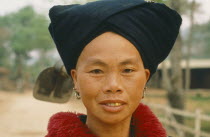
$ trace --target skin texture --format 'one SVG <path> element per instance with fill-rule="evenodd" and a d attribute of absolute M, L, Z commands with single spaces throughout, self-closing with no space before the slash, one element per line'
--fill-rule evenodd
<path fill-rule="evenodd" d="M 143 63 L 139 53 L 132 43 L 123 37 L 115 33 L 111 32 L 105 32 L 90 42 L 83 50 L 78 60 L 76 68 L 71 70 L 71 74 L 75 85 L 76 90 L 80 93 L 83 102 L 87 110 L 87 125 L 93 133 L 101 137 L 128 137 L 131 118 L 133 113 L 137 107 L 143 95 L 143 90 L 147 81 L 149 77 L 150 73 L 148 69 L 144 69 Z M 122 103 L 117 107 L 113 107 L 107 106 L 107 103 Z"/>

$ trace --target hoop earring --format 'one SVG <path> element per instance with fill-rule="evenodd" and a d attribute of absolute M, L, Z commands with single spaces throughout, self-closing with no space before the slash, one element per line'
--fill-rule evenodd
<path fill-rule="evenodd" d="M 144 87 L 143 92 L 142 100 L 144 97 L 145 97 L 147 89 L 147 87 Z"/>
<path fill-rule="evenodd" d="M 75 93 L 75 95 L 77 99 L 81 99 L 80 93 L 78 92 L 77 92 L 76 88 L 73 88 L 73 89 Z"/>

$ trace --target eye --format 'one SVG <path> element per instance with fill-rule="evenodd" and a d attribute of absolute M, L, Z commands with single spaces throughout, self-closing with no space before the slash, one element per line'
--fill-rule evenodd
<path fill-rule="evenodd" d="M 134 71 L 133 69 L 125 69 L 124 68 L 123 73 L 130 73 Z"/>
<path fill-rule="evenodd" d="M 90 73 L 96 74 L 100 74 L 104 72 L 103 71 L 99 69 L 93 69 L 95 70 L 91 70 Z"/>

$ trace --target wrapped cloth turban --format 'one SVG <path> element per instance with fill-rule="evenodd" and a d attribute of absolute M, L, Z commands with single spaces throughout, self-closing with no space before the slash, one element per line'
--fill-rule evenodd
<path fill-rule="evenodd" d="M 49 16 L 51 20 L 49 28 L 50 33 L 56 45 L 58 51 L 60 55 L 68 74 L 70 74 L 70 70 L 75 68 L 79 57 L 83 49 L 88 43 L 101 34 L 105 32 L 110 31 L 114 32 L 122 36 L 131 42 L 136 48 L 139 52 L 144 63 L 144 67 L 150 70 L 151 75 L 156 71 L 158 64 L 162 62 L 168 55 L 172 48 L 179 32 L 180 27 L 182 20 L 180 15 L 175 11 L 171 9 L 165 5 L 160 3 L 148 2 L 143 1 L 145 0 L 102 0 L 98 1 L 92 2 L 82 5 L 78 4 L 68 5 L 61 5 L 55 6 L 50 9 Z"/>

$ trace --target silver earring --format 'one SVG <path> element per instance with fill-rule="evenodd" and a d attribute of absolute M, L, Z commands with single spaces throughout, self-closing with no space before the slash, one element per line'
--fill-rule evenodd
<path fill-rule="evenodd" d="M 147 88 L 148 87 L 144 87 L 143 94 L 142 98 L 144 98 L 146 94 Z"/>
<path fill-rule="evenodd" d="M 75 93 L 76 98 L 79 99 L 81 98 L 79 91 L 78 93 L 75 87 L 73 87 L 73 89 Z"/>

